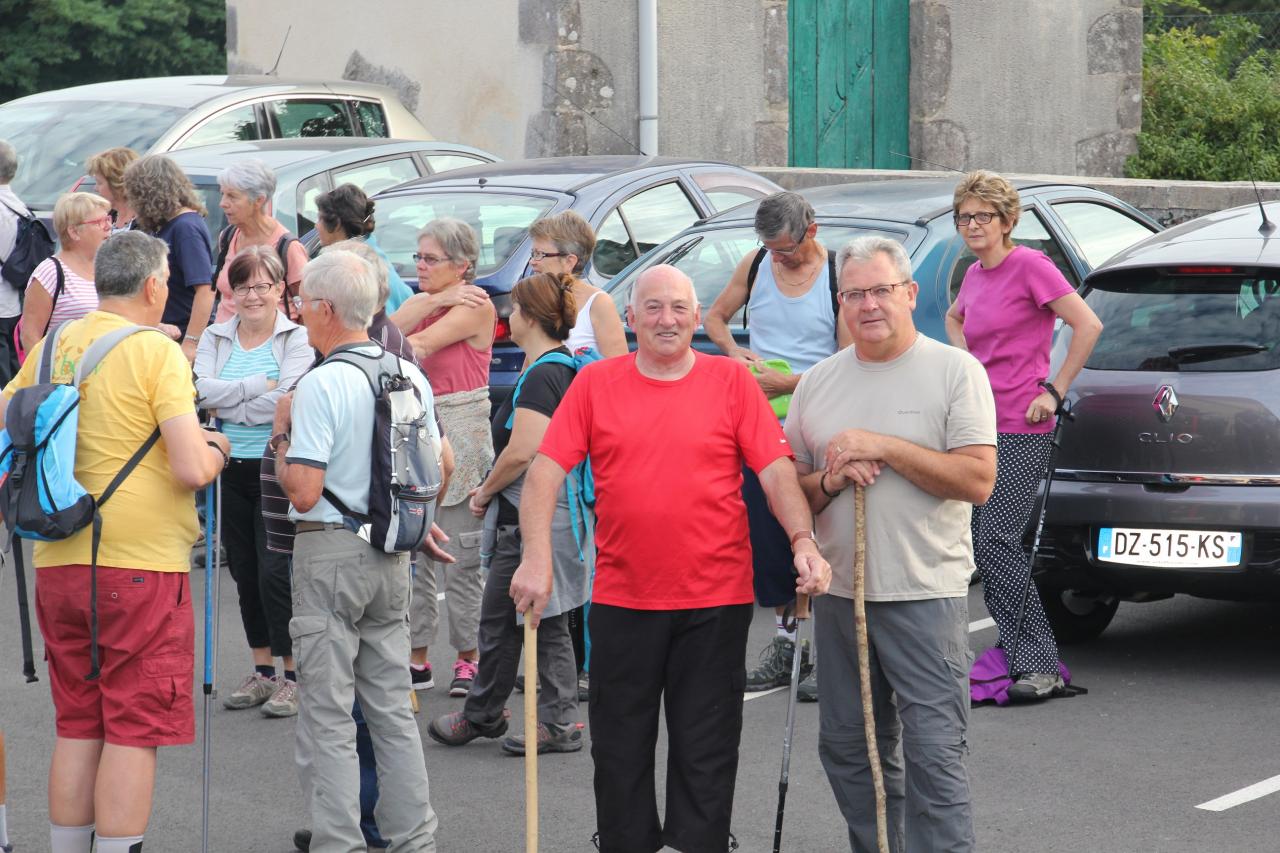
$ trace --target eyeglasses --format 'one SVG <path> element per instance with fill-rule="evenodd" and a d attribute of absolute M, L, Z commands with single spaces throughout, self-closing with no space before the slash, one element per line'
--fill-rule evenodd
<path fill-rule="evenodd" d="M 100 217 L 80 223 L 82 225 L 95 225 L 108 230 L 114 222 L 114 218 L 109 212 L 108 214 L 104 214 Z"/>
<path fill-rule="evenodd" d="M 238 297 L 242 297 L 248 294 L 250 291 L 257 296 L 264 296 L 274 287 L 274 283 L 264 282 L 257 282 L 252 284 L 244 284 L 233 287 L 232 292 Z"/>
<path fill-rule="evenodd" d="M 870 288 L 842 290 L 837 293 L 837 298 L 841 304 L 849 304 L 860 305 L 869 294 L 878 303 L 890 298 L 895 288 L 909 285 L 912 280 L 905 280 L 897 283 L 878 285 Z"/>
<path fill-rule="evenodd" d="M 542 252 L 537 250 L 531 251 L 531 259 L 534 261 L 541 261 L 548 258 L 566 257 L 571 253 L 559 252 Z"/>
<path fill-rule="evenodd" d="M 803 245 L 803 239 L 791 248 L 787 249 L 775 249 L 767 247 L 762 241 L 757 241 L 758 248 L 764 249 L 777 256 L 788 257 L 793 255 L 800 251 Z"/>
<path fill-rule="evenodd" d="M 956 225 L 961 227 L 969 225 L 971 221 L 975 220 L 980 224 L 984 225 L 988 224 L 1000 216 L 998 213 L 987 211 L 983 211 L 971 214 L 957 214 L 952 217 Z"/>
<path fill-rule="evenodd" d="M 413 253 L 412 258 L 416 263 L 421 263 L 427 266 L 434 266 L 452 259 L 446 257 L 439 257 L 434 255 L 418 253 Z"/>
<path fill-rule="evenodd" d="M 301 296 L 293 296 L 290 300 L 295 309 L 300 310 L 304 304 L 319 302 L 324 302 L 329 304 L 332 309 L 332 303 L 329 299 L 321 298 L 305 298 Z"/>

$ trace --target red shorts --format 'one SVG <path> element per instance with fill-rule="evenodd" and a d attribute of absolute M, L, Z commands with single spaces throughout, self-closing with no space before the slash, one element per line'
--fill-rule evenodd
<path fill-rule="evenodd" d="M 194 661 L 194 623 L 188 574 L 98 567 L 98 593 L 100 676 L 96 681 L 84 680 L 90 669 L 90 567 L 83 565 L 40 567 L 36 571 L 36 611 L 45 646 L 58 736 L 73 739 L 102 739 L 116 745 L 146 747 L 193 743 L 195 731 L 193 695 Z"/>

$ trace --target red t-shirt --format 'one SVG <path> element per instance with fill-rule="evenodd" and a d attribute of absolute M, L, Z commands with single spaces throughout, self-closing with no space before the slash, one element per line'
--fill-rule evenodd
<path fill-rule="evenodd" d="M 643 610 L 689 609 L 748 603 L 753 600 L 751 551 L 745 509 L 741 496 L 743 461 L 756 472 L 793 453 L 766 398 L 748 371 L 728 358 L 697 353 L 692 371 L 677 381 L 646 378 L 636 367 L 634 353 L 587 365 L 574 381 L 555 413 L 539 450 L 568 471 L 590 452 L 597 502 L 597 558 L 593 602 Z"/>

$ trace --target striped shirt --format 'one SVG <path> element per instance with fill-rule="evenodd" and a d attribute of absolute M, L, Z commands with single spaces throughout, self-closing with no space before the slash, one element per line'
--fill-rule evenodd
<path fill-rule="evenodd" d="M 272 351 L 271 338 L 252 350 L 244 351 L 237 336 L 233 341 L 233 349 L 218 378 L 224 380 L 234 380 L 264 374 L 271 380 L 279 380 L 279 367 Z M 222 430 L 229 440 L 232 458 L 256 459 L 261 457 L 272 432 L 272 423 L 253 425 L 222 421 Z"/>
<path fill-rule="evenodd" d="M 64 278 L 63 291 L 58 295 L 46 329 L 54 329 L 63 322 L 78 319 L 97 309 L 98 305 L 98 296 L 93 281 L 82 277 L 71 269 L 66 263 L 62 263 Z M 54 259 L 50 258 L 41 262 L 32 273 L 32 280 L 37 281 L 49 295 L 52 301 L 56 293 L 58 277 Z"/>

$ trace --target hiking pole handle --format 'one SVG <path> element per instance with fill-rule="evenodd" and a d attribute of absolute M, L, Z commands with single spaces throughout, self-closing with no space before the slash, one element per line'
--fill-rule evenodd
<path fill-rule="evenodd" d="M 797 593 L 795 603 L 795 619 L 799 620 L 808 619 L 810 616 L 810 596 L 806 593 Z"/>

